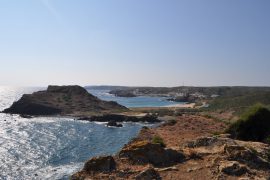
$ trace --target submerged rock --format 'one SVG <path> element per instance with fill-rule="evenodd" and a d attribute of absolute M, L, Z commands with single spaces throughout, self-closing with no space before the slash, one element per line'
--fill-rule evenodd
<path fill-rule="evenodd" d="M 19 115 L 23 118 L 27 118 L 28 119 L 33 118 L 33 116 L 23 114 Z"/>
<path fill-rule="evenodd" d="M 20 100 L 13 103 L 11 107 L 2 111 L 5 113 L 17 114 L 30 115 L 53 115 L 57 114 L 64 115 L 76 115 L 76 116 L 94 113 L 109 112 L 127 111 L 127 108 L 114 102 L 103 101 L 94 96 L 89 93 L 83 88 L 79 86 L 50 86 L 44 91 L 39 91 L 32 94 L 24 94 Z"/>
<path fill-rule="evenodd" d="M 112 120 L 108 122 L 107 125 L 107 126 L 111 127 L 109 126 L 114 127 L 123 127 L 123 125 L 122 124 L 118 124 L 116 121 Z"/>

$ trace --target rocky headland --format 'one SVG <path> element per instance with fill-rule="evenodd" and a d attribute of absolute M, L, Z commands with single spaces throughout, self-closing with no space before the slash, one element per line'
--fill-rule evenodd
<path fill-rule="evenodd" d="M 93 158 L 86 162 L 84 167 L 81 171 L 74 174 L 70 179 L 121 179 L 119 180 L 130 179 L 144 180 L 153 179 L 200 179 L 204 180 L 213 179 L 232 179 L 263 179 L 268 180 L 270 177 L 270 145 L 258 142 L 244 141 L 232 139 L 229 134 L 216 134 L 227 128 L 226 123 L 210 118 L 197 115 L 189 115 L 185 114 L 163 124 L 156 128 L 143 128 L 137 137 L 125 146 L 114 156 L 103 156 Z"/>
<path fill-rule="evenodd" d="M 6 113 L 26 115 L 60 115 L 83 116 L 99 114 L 120 112 L 127 111 L 129 109 L 115 102 L 111 101 L 110 102 L 101 100 L 89 93 L 83 88 L 79 86 L 48 86 L 47 90 L 43 91 L 34 92 L 33 94 L 24 94 L 19 101 L 13 103 L 11 107 L 4 110 L 3 112 Z"/>

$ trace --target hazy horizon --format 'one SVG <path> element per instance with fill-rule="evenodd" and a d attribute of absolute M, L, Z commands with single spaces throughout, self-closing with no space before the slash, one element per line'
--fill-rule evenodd
<path fill-rule="evenodd" d="M 107 1 L 35 0 L 21 1 L 11 0 L 0 2 L 0 27 L 0 64 L 0 85 L 11 86 L 46 86 L 51 84 L 60 85 L 77 84 L 83 86 L 94 85 L 151 86 L 161 87 L 188 86 L 270 86 L 270 10 L 270 1 L 264 0 L 260 1 L 246 0 L 223 0 L 219 1 L 209 0 L 202 1 L 198 0 L 177 0 L 163 1 L 159 0 L 139 1 L 123 0 Z"/>

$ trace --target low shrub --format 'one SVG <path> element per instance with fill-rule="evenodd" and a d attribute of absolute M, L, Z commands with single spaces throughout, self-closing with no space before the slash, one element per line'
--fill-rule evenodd
<path fill-rule="evenodd" d="M 159 136 L 154 136 L 152 140 L 152 143 L 156 144 L 160 144 L 162 147 L 166 147 L 166 146 L 163 139 Z"/>
<path fill-rule="evenodd" d="M 268 137 L 270 136 L 270 111 L 266 108 L 259 104 L 256 105 L 251 107 L 248 111 L 243 114 L 239 120 L 232 124 L 231 124 L 227 130 L 227 132 L 231 134 L 233 138 L 249 141 L 255 141 L 266 142 Z"/>
<path fill-rule="evenodd" d="M 176 120 L 172 119 L 170 121 L 169 119 L 166 123 L 166 125 L 172 126 L 176 124 L 178 122 Z"/>

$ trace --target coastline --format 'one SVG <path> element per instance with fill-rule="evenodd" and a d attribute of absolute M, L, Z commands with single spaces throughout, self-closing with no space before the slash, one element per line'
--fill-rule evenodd
<path fill-rule="evenodd" d="M 184 115 L 175 117 L 175 121 L 168 121 L 156 127 L 149 128 L 145 127 L 141 129 L 140 133 L 126 145 L 114 156 L 106 156 L 94 157 L 87 161 L 82 170 L 72 175 L 71 179 L 75 180 L 80 179 L 134 179 L 162 179 L 166 180 L 173 179 L 199 179 L 220 179 L 221 176 L 225 179 L 254 178 L 255 177 L 270 177 L 269 169 L 262 168 L 263 164 L 268 168 L 270 168 L 270 163 L 264 164 L 264 161 L 258 161 L 255 167 L 249 166 L 249 162 L 263 157 L 260 153 L 255 153 L 249 150 L 250 146 L 258 152 L 266 152 L 270 150 L 269 145 L 255 142 L 247 142 L 230 139 L 228 134 L 213 135 L 218 131 L 222 131 L 228 126 L 223 122 L 197 115 Z M 253 155 L 238 156 L 232 162 L 230 154 L 223 154 L 227 147 L 234 148 L 235 145 L 237 153 L 242 153 L 247 151 Z M 226 169 L 233 163 L 242 168 L 239 175 L 238 171 L 233 169 L 227 173 Z M 253 157 L 248 162 L 243 160 L 249 156 Z M 159 143 L 155 140 L 159 136 Z"/>
<path fill-rule="evenodd" d="M 185 103 L 183 104 L 176 104 L 165 106 L 163 107 L 167 107 L 172 108 L 174 107 L 179 108 L 194 108 L 195 107 L 195 103 Z"/>

